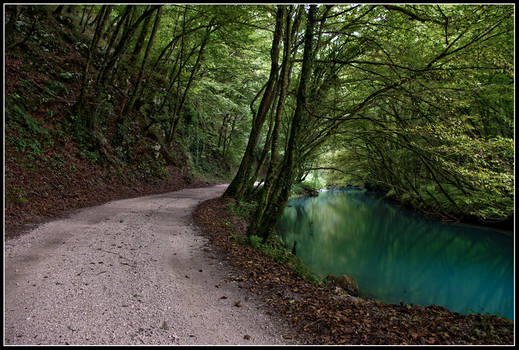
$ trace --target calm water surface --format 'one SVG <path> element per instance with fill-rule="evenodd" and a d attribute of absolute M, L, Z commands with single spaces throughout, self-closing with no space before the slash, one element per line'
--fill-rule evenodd
<path fill-rule="evenodd" d="M 319 276 L 348 274 L 355 277 L 364 296 L 390 303 L 404 302 L 426 306 L 432 304 L 442 305 L 452 311 L 463 313 L 489 313 L 513 319 L 514 301 L 514 238 L 499 231 L 473 226 L 441 223 L 380 199 L 374 194 L 362 190 L 333 191 L 321 192 L 318 197 L 293 199 L 289 202 L 279 225 L 279 230 L 288 247 L 292 247 L 293 241 L 297 240 L 297 254 L 310 269 Z"/>

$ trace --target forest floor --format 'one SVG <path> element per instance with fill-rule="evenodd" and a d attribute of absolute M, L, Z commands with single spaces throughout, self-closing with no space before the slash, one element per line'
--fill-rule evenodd
<path fill-rule="evenodd" d="M 480 314 L 463 315 L 434 304 L 426 307 L 415 305 L 395 305 L 350 296 L 340 289 L 326 284 L 316 284 L 308 282 L 301 277 L 289 263 L 274 260 L 262 252 L 246 244 L 239 243 L 241 238 L 245 237 L 248 224 L 242 216 L 234 214 L 227 209 L 232 199 L 215 198 L 202 203 L 195 213 L 195 219 L 211 242 L 211 247 L 219 252 L 222 260 L 228 260 L 240 273 L 233 278 L 246 288 L 260 296 L 272 308 L 273 313 L 281 315 L 285 318 L 287 324 L 293 325 L 297 330 L 291 337 L 307 344 L 415 344 L 420 345 L 473 344 L 514 344 L 514 322 L 504 318 Z"/>
<path fill-rule="evenodd" d="M 16 163 L 7 161 L 9 188 L 31 189 L 31 194 L 28 199 L 15 201 L 6 200 L 6 207 L 4 211 L 5 229 L 5 238 L 10 239 L 48 220 L 67 214 L 76 209 L 102 204 L 108 201 L 175 191 L 185 188 L 197 188 L 211 185 L 210 183 L 200 180 L 190 180 L 181 169 L 171 166 L 167 168 L 168 176 L 154 183 L 136 180 L 129 182 L 122 181 L 103 169 L 82 164 L 81 160 L 72 158 L 77 163 L 71 165 L 81 169 L 72 177 L 66 177 L 63 173 L 44 167 L 30 171 Z"/>
<path fill-rule="evenodd" d="M 227 261 L 220 261 L 207 241 L 193 224 L 192 213 L 196 206 L 203 201 L 221 195 L 226 185 L 211 186 L 110 202 L 103 205 L 82 209 L 65 218 L 45 223 L 26 233 L 5 242 L 5 303 L 4 324 L 6 344 L 134 344 L 209 345 L 258 344 L 298 344 L 298 339 L 289 337 L 295 332 L 279 315 L 271 313 L 259 297 L 245 288 L 233 277 L 241 272 L 234 270 Z"/>

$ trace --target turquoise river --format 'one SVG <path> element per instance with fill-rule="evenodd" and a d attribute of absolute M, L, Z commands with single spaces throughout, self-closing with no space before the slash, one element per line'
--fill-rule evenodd
<path fill-rule="evenodd" d="M 319 276 L 348 274 L 356 278 L 363 296 L 391 303 L 416 304 L 426 306 L 432 304 L 440 305 L 458 313 L 485 313 L 503 316 L 510 319 L 514 319 L 514 241 L 512 233 L 475 226 L 446 223 L 431 219 L 407 209 L 381 199 L 374 193 L 356 189 L 323 191 L 317 197 L 292 199 L 288 203 L 278 227 L 279 232 L 289 248 L 296 239 L 297 254 L 313 273 Z"/>

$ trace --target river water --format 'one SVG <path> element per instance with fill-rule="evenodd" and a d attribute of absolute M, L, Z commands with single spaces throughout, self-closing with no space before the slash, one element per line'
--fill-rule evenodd
<path fill-rule="evenodd" d="M 458 313 L 487 313 L 514 319 L 514 237 L 502 231 L 475 226 L 443 223 L 381 199 L 374 193 L 354 189 L 321 192 L 318 197 L 291 199 L 277 228 L 289 248 L 297 240 L 297 254 L 312 272 L 321 277 L 346 274 L 356 278 L 363 296 L 395 304 L 401 302 L 426 306 L 432 304 L 440 305 Z"/>

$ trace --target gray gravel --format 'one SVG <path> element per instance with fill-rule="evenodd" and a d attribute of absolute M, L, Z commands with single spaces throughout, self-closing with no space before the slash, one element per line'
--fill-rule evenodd
<path fill-rule="evenodd" d="M 226 186 L 219 185 L 214 187 L 184 190 L 170 193 L 110 202 L 104 205 L 83 209 L 64 219 L 46 223 L 23 235 L 5 242 L 4 255 L 4 344 L 162 344 L 185 345 L 272 344 L 287 344 L 291 342 L 282 337 L 292 332 L 277 316 L 268 315 L 262 302 L 233 282 L 226 282 L 231 270 L 212 254 L 205 238 L 201 236 L 191 220 L 191 213 L 198 203 L 221 194 Z"/>

